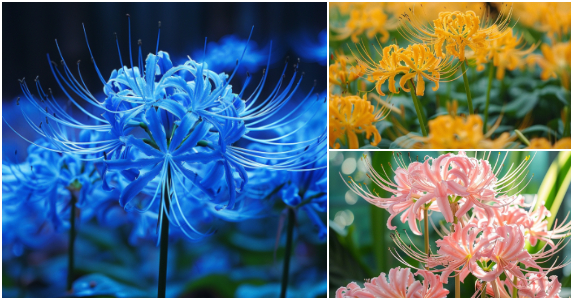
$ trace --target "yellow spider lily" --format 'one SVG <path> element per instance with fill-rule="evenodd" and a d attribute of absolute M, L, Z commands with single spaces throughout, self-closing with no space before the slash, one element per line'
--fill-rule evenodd
<path fill-rule="evenodd" d="M 339 149 L 341 146 L 337 140 L 348 145 L 348 149 L 357 149 L 359 145 L 357 133 L 365 133 L 368 140 L 373 137 L 371 144 L 374 146 L 381 142 L 381 137 L 374 124 L 385 118 L 389 110 L 384 107 L 377 109 L 367 100 L 366 93 L 363 97 L 355 96 L 354 95 L 348 96 L 330 95 L 329 100 L 329 143 L 332 148 Z"/>

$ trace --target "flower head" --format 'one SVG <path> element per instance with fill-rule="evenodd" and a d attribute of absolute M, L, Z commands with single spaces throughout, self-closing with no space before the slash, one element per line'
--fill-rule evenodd
<path fill-rule="evenodd" d="M 506 70 L 513 70 L 524 67 L 526 62 L 525 56 L 531 54 L 535 49 L 537 45 L 533 45 L 527 49 L 523 49 L 527 46 L 523 42 L 523 38 L 513 35 L 513 28 L 508 28 L 503 32 L 499 32 L 496 25 L 494 25 L 493 35 L 499 37 L 487 41 L 485 47 L 477 49 L 473 55 L 476 58 L 477 70 L 481 71 L 485 69 L 484 64 L 492 61 L 494 66 L 497 67 L 496 72 L 496 77 L 499 81 L 503 79 Z"/>
<path fill-rule="evenodd" d="M 571 137 L 563 138 L 557 141 L 552 145 L 550 141 L 547 138 L 541 137 L 537 138 L 532 138 L 530 141 L 530 145 L 526 148 L 531 149 L 570 149 L 571 147 Z"/>
<path fill-rule="evenodd" d="M 508 133 L 502 133 L 497 139 L 490 139 L 493 129 L 484 135 L 483 130 L 483 122 L 480 116 L 475 114 L 467 116 L 460 116 L 444 115 L 436 117 L 428 122 L 429 134 L 427 138 L 420 138 L 427 148 L 434 149 L 503 149 L 512 139 Z"/>
<path fill-rule="evenodd" d="M 425 80 L 435 83 L 434 92 L 439 88 L 439 82 L 452 75 L 452 69 L 455 70 L 457 66 L 453 64 L 451 57 L 446 58 L 438 57 L 434 54 L 433 47 L 423 44 L 418 44 L 410 45 L 405 49 L 395 44 L 383 48 L 380 53 L 381 59 L 377 62 L 369 53 L 363 44 L 354 55 L 359 62 L 367 66 L 366 74 L 368 81 L 376 83 L 376 90 L 381 95 L 385 95 L 382 89 L 382 85 L 388 81 L 389 92 L 398 93 L 395 86 L 396 76 L 402 75 L 399 83 L 401 88 L 408 92 L 411 90 L 406 87 L 407 82 L 414 79 L 416 80 L 416 94 L 420 96 L 424 95 L 425 87 Z"/>
<path fill-rule="evenodd" d="M 541 44 L 541 49 L 542 55 L 532 55 L 528 58 L 531 63 L 536 62 L 542 70 L 541 75 L 541 80 L 547 80 L 550 78 L 559 78 L 563 87 L 569 90 L 570 88 L 571 60 L 571 41 L 558 43 L 550 45 L 546 44 Z"/>
<path fill-rule="evenodd" d="M 260 81 L 250 96 L 244 94 L 254 76 L 249 75 L 241 89 L 237 91 L 230 84 L 240 65 L 246 51 L 246 45 L 231 75 L 211 71 L 205 61 L 200 62 L 190 59 L 182 65 L 174 65 L 168 53 L 159 50 L 159 39 L 155 51 L 143 59 L 141 42 L 138 58 L 129 57 L 129 66 L 124 65 L 120 54 L 121 67 L 113 71 L 108 81 L 104 80 L 94 58 L 93 64 L 104 87 L 105 99 L 99 100 L 77 79 L 72 76 L 67 64 L 62 56 L 63 73 L 54 62 L 50 65 L 58 83 L 70 100 L 87 116 L 91 123 L 81 122 L 64 112 L 53 97 L 46 95 L 37 80 L 38 99 L 31 93 L 25 81 L 20 81 L 26 98 L 46 116 L 44 129 L 28 122 L 52 144 L 44 148 L 56 152 L 71 153 L 103 163 L 102 175 L 105 190 L 117 188 L 109 180 L 117 172 L 130 182 L 121 190 L 120 203 L 125 209 L 145 212 L 157 207 L 160 217 L 165 212 L 169 221 L 194 240 L 209 232 L 197 230 L 187 218 L 189 212 L 184 203 L 208 199 L 210 208 L 217 210 L 245 211 L 240 201 L 250 197 L 240 197 L 249 179 L 247 168 L 262 168 L 289 171 L 317 170 L 315 163 L 325 155 L 326 128 L 318 135 L 307 139 L 285 142 L 285 138 L 298 131 L 313 119 L 314 114 L 291 132 L 277 136 L 275 129 L 300 121 L 304 113 L 309 111 L 315 114 L 322 102 L 312 96 L 312 90 L 296 104 L 291 105 L 302 79 L 295 64 L 292 78 L 286 79 L 287 61 L 282 75 L 267 99 L 259 99 L 269 73 L 264 71 Z M 59 127 L 88 132 L 91 140 L 79 142 L 56 131 Z M 70 90 L 104 113 L 100 117 L 81 107 L 70 94 Z M 264 151 L 256 151 L 243 146 L 250 143 L 270 146 Z M 39 103 L 48 104 L 44 113 Z M 267 69 L 270 63 L 270 54 L 267 60 Z M 294 109 L 285 112 L 286 106 Z M 151 197 L 137 197 L 141 194 Z"/>
<path fill-rule="evenodd" d="M 506 15 L 503 10 L 492 25 L 483 11 L 481 16 L 473 10 L 469 10 L 465 12 L 459 11 L 444 11 L 440 12 L 437 18 L 433 20 L 433 24 L 427 24 L 417 16 L 415 12 L 411 10 L 411 15 L 406 14 L 399 19 L 402 21 L 400 28 L 401 34 L 414 43 L 419 42 L 434 45 L 437 57 L 445 57 L 446 53 L 458 58 L 462 63 L 466 58 L 466 47 L 476 51 L 486 47 L 487 41 L 498 38 L 494 31 L 494 24 L 501 33 L 508 27 L 512 11 L 511 7 Z"/>
<path fill-rule="evenodd" d="M 443 284 L 439 281 L 439 277 L 431 272 L 421 270 L 413 275 L 409 268 L 397 268 L 390 269 L 387 280 L 385 273 L 381 273 L 380 276 L 373 278 L 365 283 L 363 288 L 353 282 L 346 287 L 339 288 L 336 293 L 336 298 L 444 298 L 449 294 L 448 290 L 443 288 Z M 421 275 L 424 279 L 422 283 L 414 279 L 414 275 Z"/>
<path fill-rule="evenodd" d="M 366 71 L 366 68 L 363 64 L 359 63 L 354 66 L 347 66 L 347 58 L 343 55 L 338 55 L 334 63 L 329 66 L 329 83 L 333 85 L 341 86 L 345 86 L 350 83 L 353 82 L 364 75 Z"/>
<path fill-rule="evenodd" d="M 344 5 L 338 5 L 340 12 L 344 14 L 349 14 L 349 19 L 342 25 L 344 26 L 331 25 L 331 30 L 336 34 L 332 39 L 339 40 L 343 40 L 350 37 L 353 43 L 359 43 L 359 36 L 365 34 L 368 39 L 371 39 L 380 34 L 380 41 L 384 43 L 389 39 L 389 34 L 388 30 L 395 27 L 394 22 L 390 19 L 388 14 L 384 11 L 383 6 L 378 3 L 367 4 L 363 3 L 357 3 L 347 4 L 341 3 Z"/>
<path fill-rule="evenodd" d="M 359 143 L 357 134 L 364 133 L 367 140 L 373 137 L 372 145 L 377 145 L 381 140 L 380 134 L 374 124 L 384 118 L 388 110 L 384 107 L 377 109 L 367 100 L 365 94 L 362 98 L 357 96 L 348 96 L 330 95 L 329 100 L 329 143 L 331 147 L 338 149 L 341 146 L 337 140 L 347 145 L 351 149 L 358 149 Z"/>

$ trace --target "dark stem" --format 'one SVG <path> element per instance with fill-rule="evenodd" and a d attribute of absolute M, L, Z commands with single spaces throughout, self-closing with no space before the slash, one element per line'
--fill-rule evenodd
<path fill-rule="evenodd" d="M 70 223 L 69 239 L 68 256 L 68 266 L 67 287 L 67 291 L 71 292 L 74 278 L 74 248 L 76 232 L 75 224 L 76 206 L 76 197 L 72 191 L 69 193 L 71 194 Z"/>
<path fill-rule="evenodd" d="M 469 112 L 470 114 L 474 114 L 474 112 L 471 94 L 469 85 L 469 81 L 466 72 L 465 61 L 461 63 L 461 68 L 463 75 L 464 84 L 467 97 L 468 106 Z"/>
<path fill-rule="evenodd" d="M 289 270 L 290 258 L 292 250 L 292 246 L 293 234 L 295 222 L 295 213 L 294 209 L 289 207 L 288 210 L 287 236 L 284 261 L 283 266 L 283 272 L 282 277 L 280 298 L 286 298 L 286 293 L 288 285 Z"/>
<path fill-rule="evenodd" d="M 169 223 L 168 214 L 170 210 L 170 196 L 169 191 L 171 183 L 171 168 L 168 164 L 167 175 L 167 183 L 163 191 L 165 202 L 164 204 L 166 209 L 162 211 L 161 229 L 160 236 L 160 252 L 159 267 L 158 290 L 158 298 L 165 298 L 166 290 L 167 263 L 168 253 L 169 229 Z"/>

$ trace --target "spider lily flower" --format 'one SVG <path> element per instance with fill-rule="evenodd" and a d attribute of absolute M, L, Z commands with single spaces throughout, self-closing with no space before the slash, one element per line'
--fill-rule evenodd
<path fill-rule="evenodd" d="M 41 138 L 28 148 L 28 157 L 24 163 L 12 162 L 8 160 L 3 162 L 3 205 L 17 207 L 24 205 L 28 202 L 36 202 L 46 209 L 47 218 L 57 231 L 69 225 L 69 211 L 72 204 L 80 208 L 85 205 L 89 205 L 88 197 L 94 189 L 94 182 L 98 180 L 97 172 L 93 163 L 83 161 L 71 154 L 60 154 L 47 150 L 42 147 L 49 147 L 48 142 Z M 76 202 L 72 201 L 73 197 L 77 198 Z"/>
<path fill-rule="evenodd" d="M 561 284 L 558 280 L 557 276 L 554 275 L 549 277 L 543 274 L 537 273 L 529 273 L 525 276 L 528 278 L 527 283 L 518 287 L 518 296 L 526 298 L 558 298 L 561 290 Z"/>
<path fill-rule="evenodd" d="M 518 298 L 559 298 L 559 294 L 561 290 L 561 283 L 559 283 L 557 276 L 554 275 L 549 277 L 540 273 L 527 273 L 522 280 L 522 278 L 517 278 L 517 284 L 513 284 L 513 277 L 510 275 L 503 281 L 496 277 L 497 292 L 501 298 L 513 298 L 513 288 L 516 287 L 518 291 Z M 486 293 L 494 298 L 495 293 L 491 283 L 487 281 Z M 476 283 L 476 290 L 481 291 L 482 287 L 482 283 L 478 281 Z"/>
<path fill-rule="evenodd" d="M 364 283 L 364 288 L 353 282 L 344 287 L 339 288 L 336 293 L 336 298 L 445 298 L 449 292 L 448 290 L 443 288 L 443 284 L 439 281 L 439 277 L 430 272 L 421 270 L 413 275 L 409 268 L 403 268 L 397 267 L 390 270 L 387 281 L 385 273 L 381 273 L 380 276 L 371 279 Z M 424 279 L 422 283 L 414 279 L 414 275 L 421 275 Z"/>
<path fill-rule="evenodd" d="M 534 210 L 535 202 L 531 205 L 529 210 L 524 210 L 523 196 L 519 196 L 507 209 L 498 210 L 494 210 L 495 217 L 494 222 L 494 226 L 515 225 L 522 229 L 525 237 L 531 246 L 536 246 L 539 240 L 548 244 L 552 247 L 556 246 L 553 239 L 561 239 L 570 235 L 571 229 L 571 220 L 567 221 L 567 216 L 561 223 L 556 222 L 553 229 L 549 230 L 546 217 L 552 216 L 548 209 L 542 204 Z M 479 224 L 480 220 L 489 220 L 480 208 L 474 211 L 475 219 Z"/>
<path fill-rule="evenodd" d="M 373 137 L 371 145 L 376 146 L 381 140 L 381 136 L 374 124 L 385 118 L 390 111 L 384 106 L 379 109 L 376 108 L 367 100 L 365 95 L 361 98 L 357 96 L 346 96 L 330 95 L 329 100 L 329 145 L 338 150 L 341 146 L 339 142 L 347 144 L 349 149 L 355 149 L 359 148 L 359 140 L 357 134 L 364 133 L 367 140 Z"/>
<path fill-rule="evenodd" d="M 329 67 L 329 82 L 332 90 L 333 85 L 344 87 L 350 83 L 355 81 L 364 75 L 366 71 L 366 66 L 358 62 L 355 66 L 347 66 L 348 58 L 343 55 L 338 55 L 335 60 L 333 56 L 334 62 Z"/>
<path fill-rule="evenodd" d="M 547 80 L 550 78 L 559 78 L 563 87 L 570 91 L 571 57 L 571 42 L 556 43 L 551 45 L 543 44 L 542 43 L 541 48 L 542 55 L 531 55 L 527 58 L 531 64 L 536 63 L 541 69 L 541 80 Z"/>
<path fill-rule="evenodd" d="M 493 35 L 498 37 L 487 42 L 485 47 L 479 49 L 471 56 L 475 57 L 478 71 L 481 71 L 485 69 L 484 65 L 491 60 L 496 68 L 496 78 L 501 81 L 504 77 L 506 70 L 514 70 L 518 68 L 522 69 L 525 65 L 526 61 L 524 57 L 530 54 L 536 49 L 537 45 L 533 45 L 525 50 L 526 45 L 523 41 L 523 37 L 513 35 L 513 28 L 508 28 L 501 32 L 497 29 L 497 25 L 494 25 Z"/>
<path fill-rule="evenodd" d="M 571 138 L 562 138 L 554 143 L 552 146 L 552 144 L 547 138 L 541 137 L 539 138 L 534 138 L 530 139 L 530 145 L 525 149 L 571 149 Z"/>
<path fill-rule="evenodd" d="M 525 3 L 517 2 L 513 4 L 514 6 L 514 14 L 521 24 L 534 29 L 540 32 L 545 32 L 551 41 L 556 41 L 563 40 L 571 30 L 571 4 L 566 2 L 547 2 L 546 4 L 536 3 Z M 496 5 L 503 5 L 503 3 L 496 3 Z"/>
<path fill-rule="evenodd" d="M 390 222 L 398 213 L 405 212 L 401 218 L 402 222 L 408 221 L 410 228 L 414 234 L 421 235 L 415 220 L 421 220 L 421 210 L 425 204 L 428 209 L 441 212 L 447 222 L 454 222 L 454 216 L 461 218 L 472 208 L 481 208 L 485 213 L 490 226 L 494 221 L 494 209 L 505 208 L 519 197 L 515 190 L 521 187 L 528 174 L 527 168 L 531 162 L 528 157 L 516 167 L 512 165 L 504 175 L 500 176 L 503 164 L 508 154 L 500 161 L 499 156 L 494 166 L 488 163 L 489 155 L 484 155 L 484 159 L 470 158 L 462 151 L 455 155 L 450 153 L 442 155 L 437 158 L 426 158 L 423 163 L 417 162 L 406 163 L 403 159 L 395 159 L 399 166 L 395 171 L 394 181 L 390 180 L 387 174 L 383 177 L 364 159 L 368 172 L 368 176 L 378 187 L 393 194 L 390 198 L 384 198 L 351 179 L 347 184 L 351 190 L 372 204 L 388 210 L 391 214 L 387 224 L 388 228 L 395 229 Z M 462 205 L 453 211 L 452 206 Z"/>
<path fill-rule="evenodd" d="M 410 80 L 416 79 L 416 95 L 423 96 L 425 89 L 425 80 L 435 83 L 434 91 L 437 91 L 439 87 L 439 82 L 449 78 L 455 74 L 451 71 L 457 70 L 458 64 L 454 63 L 452 57 L 447 57 L 435 56 L 433 47 L 425 44 L 413 44 L 404 49 L 395 44 L 383 48 L 381 51 L 377 50 L 378 54 L 381 56 L 381 60 L 375 60 L 369 53 L 362 43 L 358 48 L 357 53 L 353 53 L 359 63 L 367 67 L 366 72 L 367 80 L 371 82 L 375 82 L 377 92 L 381 95 L 385 95 L 381 87 L 387 80 L 390 93 L 398 93 L 395 86 L 396 76 L 402 75 L 399 82 L 401 88 L 408 93 L 411 90 L 405 84 Z"/>
<path fill-rule="evenodd" d="M 266 65 L 268 48 L 266 47 L 261 47 L 253 40 L 248 41 L 241 38 L 238 35 L 233 34 L 224 36 L 217 42 L 209 42 L 207 46 L 208 51 L 207 52 L 204 61 L 208 65 L 210 69 L 216 72 L 232 72 L 236 66 L 236 59 L 241 56 L 244 45 L 248 42 L 249 51 L 246 53 L 241 62 L 241 70 L 245 75 L 247 70 L 256 71 Z M 202 49 L 198 49 L 193 52 L 191 57 L 196 58 L 202 58 L 204 53 Z"/>
<path fill-rule="evenodd" d="M 440 12 L 437 19 L 433 20 L 433 24 L 427 24 L 422 20 L 412 10 L 411 15 L 405 14 L 400 17 L 401 25 L 398 29 L 405 38 L 413 43 L 423 43 L 435 46 L 436 57 L 447 57 L 443 50 L 445 44 L 446 53 L 457 58 L 462 62 L 466 60 L 466 48 L 468 47 L 475 51 L 485 48 L 488 41 L 498 38 L 500 36 L 495 34 L 494 28 L 501 32 L 508 28 L 510 22 L 513 8 L 504 7 L 501 11 L 499 17 L 492 23 L 484 9 L 481 16 L 471 10 L 465 12 L 457 11 L 446 11 Z"/>
<path fill-rule="evenodd" d="M 429 131 L 429 135 L 426 139 L 419 138 L 429 149 L 477 149 L 481 148 L 488 149 L 504 149 L 513 140 L 508 133 L 504 132 L 498 137 L 494 139 L 491 137 L 493 133 L 498 126 L 498 124 L 490 129 L 485 135 L 483 132 L 483 123 L 482 118 L 478 115 L 471 115 L 464 117 L 460 116 L 442 115 L 428 122 Z"/>
<path fill-rule="evenodd" d="M 389 38 L 389 30 L 390 30 L 396 27 L 395 20 L 391 19 L 379 3 L 373 4 L 357 3 L 349 4 L 349 19 L 341 26 L 337 24 L 332 24 L 330 29 L 334 33 L 333 40 L 344 40 L 350 37 L 353 43 L 358 43 L 359 39 L 359 36 L 365 34 L 368 39 L 371 39 L 381 33 L 380 42 L 385 43 Z M 342 8 L 341 12 L 346 14 L 347 10 L 348 9 Z"/>
<path fill-rule="evenodd" d="M 320 103 L 311 97 L 313 89 L 291 111 L 285 111 L 289 106 L 303 78 L 299 76 L 297 63 L 291 80 L 286 80 L 287 61 L 280 79 L 266 100 L 260 97 L 268 77 L 266 71 L 250 96 L 243 96 L 252 77 L 248 75 L 242 90 L 233 92 L 230 82 L 237 72 L 246 51 L 245 46 L 232 74 L 218 74 L 210 70 L 206 62 L 200 63 L 191 59 L 182 65 L 174 66 L 168 53 L 159 50 L 159 38 L 154 54 L 149 54 L 144 62 L 140 43 L 135 67 L 132 55 L 130 30 L 129 67 L 124 65 L 120 54 L 121 69 L 114 70 L 106 83 L 93 58 L 94 67 L 104 87 L 105 99 L 99 102 L 89 91 L 80 76 L 79 80 L 74 77 L 62 57 L 63 72 L 51 64 L 52 71 L 65 94 L 95 125 L 80 123 L 59 107 L 54 99 L 47 96 L 38 82 L 39 103 L 49 103 L 56 115 L 46 108 L 45 116 L 50 122 L 43 129 L 37 128 L 53 145 L 45 149 L 66 153 L 74 153 L 86 160 L 93 160 L 104 165 L 102 172 L 104 190 L 112 190 L 108 180 L 118 170 L 129 182 L 121 192 L 120 203 L 126 210 L 147 211 L 153 207 L 160 192 L 159 213 L 167 212 L 169 220 L 191 238 L 195 239 L 205 234 L 190 226 L 181 203 L 186 199 L 174 186 L 183 185 L 187 190 L 196 188 L 194 197 L 207 197 L 215 203 L 214 210 L 233 209 L 248 179 L 247 168 L 264 168 L 289 171 L 313 170 L 323 168 L 314 164 L 325 156 L 326 128 L 319 135 L 303 140 L 284 142 L 292 133 L 266 138 L 256 137 L 300 120 L 305 112 L 314 110 Z M 51 129 L 59 127 L 83 130 L 96 137 L 88 142 L 77 142 Z M 70 96 L 74 93 L 103 113 L 101 118 L 85 110 Z M 272 146 L 267 152 L 255 151 L 238 146 L 239 142 L 254 143 Z M 226 203 L 221 203 L 217 184 L 220 180 L 226 183 Z M 153 195 L 144 205 L 131 201 L 141 192 Z M 40 109 L 38 102 L 22 80 L 22 88 L 27 98 Z M 210 163 L 214 164 L 210 172 L 199 172 L 202 166 Z M 294 131 L 303 130 L 310 118 Z M 172 194 L 168 201 L 165 192 L 168 188 Z M 271 60 L 269 54 L 267 68 Z M 149 138 L 142 138 L 145 133 Z"/>
<path fill-rule="evenodd" d="M 497 270 L 488 270 L 477 263 L 484 257 L 490 257 L 496 241 L 501 238 L 496 232 L 488 228 L 479 228 L 472 224 L 463 226 L 458 223 L 454 225 L 454 232 L 440 240 L 436 241 L 438 248 L 437 254 L 432 254 L 428 255 L 419 249 L 412 249 L 401 239 L 399 235 L 393 234 L 393 239 L 398 247 L 409 256 L 426 265 L 431 268 L 438 266 L 444 266 L 444 269 L 432 270 L 432 272 L 441 272 L 440 279 L 442 283 L 447 283 L 452 271 L 460 275 L 460 281 L 463 282 L 467 275 L 471 273 L 478 278 L 485 281 L 491 281 L 502 273 Z M 392 254 L 401 262 L 411 267 L 395 250 Z"/>
<path fill-rule="evenodd" d="M 349 177 L 350 180 L 344 182 L 355 193 L 371 204 L 381 208 L 387 209 L 391 214 L 387 222 L 387 227 L 392 230 L 396 230 L 396 226 L 392 226 L 391 222 L 398 214 L 403 213 L 400 220 L 405 223 L 412 210 L 415 203 L 415 199 L 419 199 L 423 194 L 414 189 L 411 184 L 409 175 L 412 171 L 421 167 L 421 163 L 413 162 L 406 167 L 405 163 L 395 156 L 395 159 L 399 167 L 394 170 L 394 180 L 391 180 L 383 168 L 385 177 L 375 171 L 373 167 L 365 157 L 361 157 L 361 160 L 365 165 L 368 171 L 368 178 L 383 190 L 393 194 L 390 198 L 381 198 L 374 188 L 371 192 L 365 184 L 363 188 L 362 183 L 356 183 L 352 177 Z M 414 212 L 417 219 L 422 220 L 422 212 L 418 210 Z"/>
<path fill-rule="evenodd" d="M 327 39 L 328 31 L 326 28 L 320 32 L 317 37 L 313 37 L 306 31 L 301 32 L 296 38 L 291 39 L 292 46 L 296 53 L 306 61 L 314 62 L 318 63 L 323 66 L 327 65 L 328 60 L 326 59 L 325 55 L 328 50 Z"/>
<path fill-rule="evenodd" d="M 527 267 L 540 269 L 540 273 L 542 271 L 541 267 L 537 265 L 530 254 L 525 249 L 525 238 L 521 229 L 515 225 L 508 226 L 501 226 L 496 228 L 496 233 L 503 238 L 497 241 L 489 258 L 496 263 L 496 269 L 499 273 L 503 272 L 508 273 L 521 278 L 523 275 L 522 271 L 526 271 L 528 269 L 523 269 L 518 266 L 519 262 L 523 264 Z"/>

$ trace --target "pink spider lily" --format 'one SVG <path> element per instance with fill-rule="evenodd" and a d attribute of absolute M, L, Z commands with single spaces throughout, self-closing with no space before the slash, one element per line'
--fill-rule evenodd
<path fill-rule="evenodd" d="M 529 241 L 530 245 L 535 246 L 539 239 L 552 247 L 556 246 L 553 239 L 561 239 L 571 235 L 571 220 L 567 221 L 569 214 L 565 217 L 565 220 L 560 223 L 556 221 L 553 230 L 548 230 L 548 224 L 546 220 L 551 214 L 543 204 L 534 210 L 535 202 L 530 205 L 525 205 L 523 196 L 519 195 L 514 203 L 505 209 L 501 210 L 494 210 L 494 223 L 496 226 L 509 225 L 515 225 L 520 226 L 526 239 Z M 475 211 L 475 222 L 478 226 L 483 225 L 487 218 L 482 209 L 476 207 Z M 522 207 L 530 207 L 529 211 Z"/>
<path fill-rule="evenodd" d="M 393 231 L 397 228 L 391 225 L 391 221 L 399 214 L 403 212 L 401 219 L 402 222 L 405 223 L 410 210 L 415 202 L 414 199 L 420 198 L 422 195 L 413 190 L 409 181 L 409 175 L 414 169 L 418 168 L 421 164 L 416 162 L 412 163 L 408 166 L 401 162 L 395 157 L 397 163 L 402 166 L 394 170 L 394 180 L 392 181 L 384 169 L 385 178 L 376 172 L 368 160 L 363 157 L 361 159 L 367 168 L 368 172 L 367 177 L 383 190 L 393 194 L 390 198 L 384 198 L 379 196 L 375 189 L 371 191 L 367 186 L 360 183 L 355 182 L 353 178 L 349 176 L 350 180 L 346 184 L 352 191 L 370 203 L 378 207 L 386 209 L 392 214 L 387 222 L 387 227 Z M 422 214 L 418 210 L 416 218 L 422 219 Z"/>
<path fill-rule="evenodd" d="M 443 284 L 439 280 L 439 276 L 435 275 L 431 272 L 422 270 L 412 274 L 409 268 L 403 268 L 398 267 L 390 270 L 387 281 L 385 273 L 381 273 L 380 276 L 374 278 L 364 284 L 364 288 L 353 282 L 346 287 L 342 287 L 337 290 L 336 297 L 339 298 L 445 298 L 449 292 L 448 290 L 443 288 Z M 414 275 L 420 275 L 424 278 L 423 283 L 414 279 Z"/>
<path fill-rule="evenodd" d="M 548 277 L 542 273 L 529 273 L 522 279 L 518 279 L 516 284 L 513 283 L 513 277 L 509 276 L 503 281 L 498 278 L 496 280 L 497 291 L 500 298 L 513 298 L 513 288 L 516 287 L 518 292 L 518 298 L 560 298 L 559 295 L 561 288 L 561 284 L 555 275 Z M 495 292 L 491 283 L 487 281 L 486 290 L 487 295 L 494 296 Z M 482 284 L 484 284 L 478 281 L 476 283 L 476 294 L 481 294 Z"/>
<path fill-rule="evenodd" d="M 427 254 L 413 245 L 413 243 L 407 244 L 402 240 L 399 234 L 393 234 L 392 239 L 401 250 L 408 256 L 413 258 L 429 268 L 434 268 L 438 266 L 443 266 L 446 268 L 429 270 L 432 272 L 441 272 L 440 279 L 441 283 L 447 283 L 452 272 L 459 273 L 461 283 L 470 272 L 480 280 L 490 281 L 499 276 L 500 271 L 496 270 L 484 270 L 479 264 L 483 265 L 484 258 L 490 257 L 494 247 L 495 243 L 500 237 L 497 233 L 489 228 L 478 228 L 474 224 L 470 224 L 463 226 L 459 223 L 454 225 L 454 232 L 440 240 L 436 241 L 438 248 L 437 254 Z M 394 250 L 393 256 L 402 263 L 412 268 L 418 269 L 411 265 Z M 477 236 L 481 233 L 480 237 Z"/>
<path fill-rule="evenodd" d="M 452 168 L 451 173 L 461 180 L 451 182 L 449 188 L 455 192 L 458 196 L 462 196 L 462 204 L 456 214 L 458 218 L 466 214 L 470 209 L 478 207 L 483 210 L 487 218 L 489 227 L 492 223 L 496 209 L 503 208 L 511 204 L 518 198 L 517 194 L 528 184 L 522 185 L 528 174 L 527 168 L 532 161 L 529 156 L 516 167 L 511 166 L 504 176 L 499 178 L 503 165 L 507 156 L 507 153 L 501 161 L 499 155 L 493 167 L 486 159 L 486 155 L 484 153 L 484 159 L 470 158 L 462 150 L 452 161 Z M 517 193 L 514 190 L 521 188 Z M 511 192 L 512 196 L 508 196 Z"/>
<path fill-rule="evenodd" d="M 515 225 L 497 227 L 496 232 L 501 238 L 496 243 L 492 253 L 490 259 L 496 263 L 496 267 L 499 272 L 508 272 L 517 277 L 523 278 L 523 274 L 522 271 L 527 271 L 526 269 L 522 269 L 517 265 L 522 262 L 526 267 L 536 268 L 542 271 L 542 267 L 538 266 L 530 254 L 525 249 L 525 239 L 522 229 Z"/>

